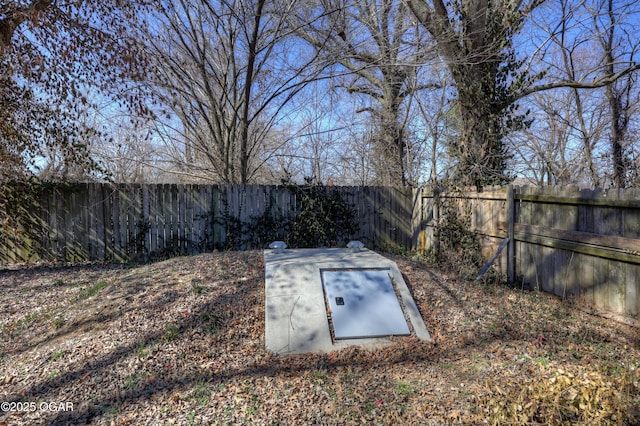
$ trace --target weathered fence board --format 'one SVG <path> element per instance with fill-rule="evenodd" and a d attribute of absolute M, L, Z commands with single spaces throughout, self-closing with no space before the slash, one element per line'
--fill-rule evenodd
<path fill-rule="evenodd" d="M 589 303 L 617 313 L 640 316 L 640 190 L 589 191 L 566 188 L 543 188 L 511 187 L 505 192 L 504 188 L 494 189 L 481 193 L 472 192 L 452 195 L 434 193 L 423 189 L 422 227 L 419 249 L 437 250 L 437 233 L 440 205 L 439 198 L 448 197 L 462 211 L 466 208 L 471 216 L 471 229 L 478 235 L 486 259 L 495 252 L 503 238 L 512 238 L 512 257 L 502 255 L 495 265 L 512 279 L 516 277 L 528 285 L 562 297 L 579 297 Z M 513 212 L 511 218 L 505 213 L 509 210 Z M 509 202 L 508 191 L 514 193 Z"/>
<path fill-rule="evenodd" d="M 247 224 L 264 214 L 269 209 L 274 218 L 292 219 L 300 212 L 301 194 L 284 186 L 194 185 L 160 184 L 155 185 L 81 183 L 75 185 L 53 186 L 44 193 L 32 215 L 38 226 L 30 231 L 13 235 L 0 235 L 0 264 L 39 260 L 75 262 L 89 260 L 127 261 L 132 259 L 145 260 L 152 257 L 180 254 L 195 254 L 216 248 L 225 248 L 231 227 Z M 412 226 L 418 226 L 420 221 L 412 221 L 413 203 L 411 191 L 380 187 L 332 187 L 354 211 L 360 228 L 358 233 L 345 237 L 361 239 L 370 247 L 390 247 L 413 248 L 415 231 Z M 245 246 L 252 249 L 252 242 L 248 241 Z M 257 233 L 244 226 L 245 231 Z"/>
<path fill-rule="evenodd" d="M 438 250 L 438 224 L 441 217 L 441 200 L 449 200 L 460 215 L 469 214 L 471 230 L 477 233 L 484 257 L 490 258 L 505 238 L 510 237 L 509 245 L 495 261 L 498 269 L 522 280 L 529 285 L 565 297 L 574 296 L 609 310 L 630 315 L 640 315 L 640 190 L 594 191 L 548 188 L 494 188 L 481 193 L 447 194 L 432 193 L 424 189 L 407 190 L 385 187 L 332 187 L 355 211 L 360 232 L 347 237 L 361 239 L 370 247 Z M 301 195 L 283 186 L 195 185 L 115 185 L 83 183 L 61 187 L 52 186 L 39 199 L 39 207 L 31 212 L 32 228 L 9 235 L 0 234 L 0 263 L 43 261 L 127 260 L 179 254 L 194 254 L 226 246 L 230 228 L 242 222 L 249 223 L 270 209 L 272 216 L 292 220 L 300 209 Z M 250 240 L 245 247 L 252 248 Z"/>

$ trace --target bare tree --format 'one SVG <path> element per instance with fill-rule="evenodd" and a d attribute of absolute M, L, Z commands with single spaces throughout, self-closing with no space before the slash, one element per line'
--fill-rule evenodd
<path fill-rule="evenodd" d="M 572 87 L 568 89 L 570 94 L 569 98 L 573 105 L 566 105 L 569 111 L 574 107 L 576 112 L 566 114 L 566 119 L 576 122 L 578 126 L 578 138 L 582 143 L 582 153 L 586 162 L 586 166 L 592 186 L 599 187 L 601 180 L 594 161 L 594 153 L 599 134 L 602 129 L 601 120 L 593 120 L 598 114 L 593 115 L 583 103 L 583 90 L 578 87 Z M 560 63 L 564 66 L 564 73 L 569 81 L 581 81 L 585 69 L 592 70 L 589 63 L 590 59 L 584 52 L 585 40 L 579 37 L 570 41 L 569 28 L 571 22 L 567 19 L 561 19 L 558 36 L 551 36 L 559 45 L 562 59 Z M 562 17 L 571 16 L 572 6 L 569 2 L 561 1 L 562 11 Z"/>
<path fill-rule="evenodd" d="M 295 18 L 298 35 L 321 53 L 326 61 L 338 65 L 333 70 L 342 74 L 335 77 L 336 85 L 343 88 L 350 94 L 363 96 L 368 102 L 356 112 L 370 114 L 376 127 L 374 148 L 377 159 L 375 166 L 377 176 L 383 185 L 407 185 L 407 144 L 406 125 L 407 110 L 405 100 L 417 91 L 432 84 L 419 84 L 416 78 L 416 68 L 425 61 L 430 52 L 422 31 L 413 20 L 404 2 L 365 0 L 320 0 L 306 3 L 304 8 L 297 8 Z"/>
<path fill-rule="evenodd" d="M 440 82 L 440 89 L 416 94 L 415 99 L 416 108 L 421 118 L 418 125 L 422 128 L 422 132 L 414 132 L 421 135 L 422 143 L 413 145 L 424 153 L 416 154 L 415 157 L 424 161 L 428 160 L 428 183 L 434 183 L 443 177 L 444 173 L 452 167 L 448 147 L 455 145 L 458 135 L 458 120 L 449 98 L 450 87 L 448 74 L 443 70 L 436 67 L 430 67 L 435 79 L 436 75 Z M 415 176 L 420 176 L 422 168 L 419 164 L 416 164 Z"/>
<path fill-rule="evenodd" d="M 441 0 L 426 1 L 422 0 L 405 0 L 409 7 L 435 40 L 452 76 L 456 91 L 456 100 L 460 123 L 460 133 L 456 152 L 458 159 L 457 178 L 462 184 L 480 186 L 507 181 L 505 171 L 507 155 L 502 140 L 506 133 L 519 127 L 522 123 L 515 112 L 516 106 L 514 93 L 532 80 L 520 71 L 520 63 L 516 60 L 513 47 L 513 35 L 521 29 L 523 16 L 538 5 L 539 0 L 519 1 L 490 1 L 486 0 L 468 1 L 457 0 L 445 3 Z"/>
<path fill-rule="evenodd" d="M 138 120 L 131 120 L 128 116 L 121 117 L 109 117 L 108 123 L 109 127 L 108 134 L 109 138 L 99 137 L 92 141 L 90 145 L 92 155 L 96 157 L 108 173 L 112 181 L 118 183 L 156 183 L 159 179 L 161 166 L 157 165 L 158 154 L 153 142 L 153 122 Z"/>
<path fill-rule="evenodd" d="M 531 127 L 511 136 L 509 145 L 515 154 L 513 160 L 513 169 L 518 175 L 529 178 L 538 185 L 563 185 L 576 184 L 584 186 L 591 186 L 594 179 L 599 180 L 599 172 L 594 161 L 584 161 L 592 158 L 597 153 L 595 144 L 598 140 L 598 131 L 602 129 L 601 120 L 594 117 L 595 121 L 587 122 L 586 113 L 583 108 L 577 106 L 582 104 L 573 98 L 576 94 L 573 89 L 558 89 L 558 90 L 533 95 L 528 105 L 532 110 L 533 123 Z"/>
<path fill-rule="evenodd" d="M 547 115 L 545 121 L 556 122 L 560 119 L 566 122 L 571 141 L 579 141 L 581 145 L 579 153 L 580 159 L 569 172 L 579 183 L 594 187 L 611 185 L 624 186 L 627 182 L 627 169 L 631 163 L 631 148 L 625 138 L 633 109 L 633 93 L 637 94 L 634 55 L 638 47 L 638 38 L 633 36 L 628 26 L 634 13 L 631 3 L 609 2 L 604 0 L 586 2 L 567 0 L 557 2 L 559 18 L 552 15 L 536 18 L 534 22 L 546 36 L 546 42 L 537 58 L 537 66 L 546 66 L 547 74 L 544 83 L 532 86 L 523 93 L 537 93 L 536 102 Z M 538 137 L 544 137 L 545 131 L 537 125 Z M 575 143 L 566 144 L 567 149 L 575 150 Z M 611 165 L 606 166 L 604 162 L 607 158 Z"/>
<path fill-rule="evenodd" d="M 177 0 L 158 6 L 158 28 L 149 32 L 145 42 L 157 65 L 155 85 L 165 104 L 179 120 L 168 140 L 183 146 L 175 148 L 182 171 L 208 180 L 236 183 L 249 183 L 270 155 L 264 152 L 265 142 L 280 119 L 287 114 L 286 105 L 315 76 L 314 57 L 293 50 L 285 17 L 296 4 L 295 0 L 284 4 L 266 0 L 201 0 L 195 1 Z"/>
<path fill-rule="evenodd" d="M 600 3 L 594 18 L 595 26 L 598 33 L 598 40 L 601 45 L 603 53 L 603 74 L 605 79 L 612 79 L 620 69 L 634 63 L 636 53 L 640 47 L 640 39 L 631 34 L 637 30 L 624 21 L 625 16 L 636 10 L 637 6 L 635 2 L 621 4 L 612 0 L 605 0 Z M 628 181 L 627 175 L 630 160 L 624 149 L 630 118 L 633 88 L 637 80 L 637 74 L 630 73 L 606 86 L 606 95 L 609 105 L 610 123 L 610 137 L 613 175 L 612 180 L 614 185 L 619 188 L 627 187 Z"/>
<path fill-rule="evenodd" d="M 609 86 L 640 69 L 640 65 L 632 61 L 618 62 L 618 66 L 610 67 L 597 66 L 589 72 L 581 72 L 579 77 L 570 75 L 565 78 L 556 78 L 549 74 L 542 78 L 548 70 L 543 68 L 541 73 L 530 72 L 525 61 L 516 57 L 514 37 L 531 17 L 533 12 L 543 4 L 543 0 L 513 1 L 501 0 L 497 1 L 479 0 L 474 1 L 406 0 L 412 11 L 433 37 L 454 81 L 461 124 L 458 148 L 458 176 L 461 182 L 478 186 L 489 183 L 503 182 L 511 178 L 505 174 L 508 155 L 505 151 L 504 136 L 527 125 L 526 117 L 517 112 L 518 102 L 531 94 L 558 88 L 585 89 L 595 89 Z M 550 25 L 549 37 L 543 44 L 558 37 L 579 6 L 583 6 L 585 2 L 578 5 L 563 1 L 562 14 L 555 11 L 551 15 L 555 21 Z M 547 49 L 540 44 L 530 56 L 533 65 Z M 604 73 L 594 72 L 604 69 Z"/>

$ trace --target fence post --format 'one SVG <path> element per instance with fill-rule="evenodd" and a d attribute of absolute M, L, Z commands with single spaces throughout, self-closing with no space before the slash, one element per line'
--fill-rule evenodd
<path fill-rule="evenodd" d="M 514 194 L 514 189 L 512 184 L 507 185 L 507 236 L 508 240 L 507 255 L 507 280 L 510 285 L 515 281 L 516 267 L 515 243 L 514 234 L 515 211 Z"/>
<path fill-rule="evenodd" d="M 440 217 L 441 200 L 440 196 L 441 190 L 439 186 L 434 186 L 433 191 L 433 219 L 434 227 L 433 238 L 434 236 L 433 245 L 433 251 L 436 256 L 440 256 Z"/>
<path fill-rule="evenodd" d="M 410 250 L 418 250 L 422 249 L 420 242 L 420 234 L 422 230 L 422 188 L 420 187 L 412 188 L 411 222 L 410 226 L 411 230 Z"/>

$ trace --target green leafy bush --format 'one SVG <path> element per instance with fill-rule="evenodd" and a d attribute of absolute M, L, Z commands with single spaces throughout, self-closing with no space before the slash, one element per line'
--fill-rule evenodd
<path fill-rule="evenodd" d="M 332 247 L 346 244 L 350 236 L 358 231 L 358 226 L 355 219 L 355 214 L 351 207 L 343 201 L 338 191 L 334 191 L 327 187 L 318 185 L 292 186 L 292 190 L 301 198 L 301 209 L 299 215 L 291 221 L 291 228 L 286 239 L 287 244 L 293 247 Z"/>
<path fill-rule="evenodd" d="M 469 208 L 456 202 L 453 198 L 447 198 L 443 197 L 440 202 L 440 219 L 436 226 L 438 246 L 435 256 L 438 263 L 446 268 L 454 271 L 465 278 L 473 278 L 484 263 L 479 242 L 476 234 L 471 229 L 471 213 Z"/>
<path fill-rule="evenodd" d="M 263 214 L 251 217 L 250 221 L 243 222 L 228 212 L 220 219 L 216 221 L 216 225 L 223 225 L 226 230 L 226 237 L 224 247 L 215 247 L 219 249 L 233 250 L 251 248 L 264 248 L 272 241 L 283 240 L 292 248 L 334 247 L 344 245 L 359 229 L 354 208 L 346 203 L 342 198 L 339 191 L 325 186 L 308 183 L 302 185 L 286 184 L 286 188 L 296 196 L 297 203 L 295 212 L 286 212 L 277 210 L 275 200 L 270 198 Z"/>

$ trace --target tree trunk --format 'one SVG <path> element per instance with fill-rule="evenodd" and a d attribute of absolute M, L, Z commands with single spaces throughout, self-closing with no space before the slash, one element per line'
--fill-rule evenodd
<path fill-rule="evenodd" d="M 457 91 L 457 104 L 461 122 L 459 142 L 454 149 L 459 161 L 455 176 L 458 184 L 474 186 L 479 189 L 486 185 L 505 183 L 508 179 L 505 173 L 505 154 L 502 143 L 503 135 L 516 123 L 510 115 L 514 100 L 510 92 L 509 81 L 519 79 L 516 60 L 509 54 L 513 32 L 518 28 L 520 21 L 519 3 L 499 7 L 485 0 L 453 2 L 455 6 L 440 0 L 429 2 L 422 0 L 407 0 L 408 6 L 437 42 L 440 53 L 445 58 L 454 80 Z"/>
<path fill-rule="evenodd" d="M 400 115 L 398 102 L 392 101 L 382 106 L 383 110 L 379 118 L 380 122 L 380 134 L 376 139 L 375 147 L 377 160 L 376 163 L 376 173 L 383 185 L 390 186 L 403 187 L 406 185 L 405 166 L 405 141 L 403 125 L 397 120 Z"/>
<path fill-rule="evenodd" d="M 501 184 L 507 179 L 504 174 L 506 157 L 503 147 L 499 118 L 504 115 L 503 108 L 495 102 L 496 80 L 499 66 L 488 61 L 472 64 L 467 64 L 454 69 L 453 74 L 458 92 L 458 103 L 460 119 L 460 136 L 457 152 L 459 161 L 456 178 L 463 186 L 473 186 L 480 190 L 484 185 Z"/>
<path fill-rule="evenodd" d="M 611 144 L 613 164 L 613 184 L 618 188 L 624 188 L 626 184 L 627 166 L 625 156 L 623 150 L 623 143 L 628 125 L 628 118 L 622 100 L 622 93 L 616 90 L 613 82 L 606 86 L 606 94 L 610 108 L 611 122 Z M 606 39 L 602 40 L 602 44 L 604 49 L 605 69 L 605 75 L 608 79 L 615 75 L 613 49 L 614 35 L 616 24 L 616 20 L 613 9 L 613 0 L 609 0 L 607 13 L 609 18 L 609 27 L 606 32 Z"/>
<path fill-rule="evenodd" d="M 250 110 L 254 73 L 255 64 L 257 57 L 257 47 L 263 10 L 265 4 L 265 0 L 258 0 L 256 9 L 251 37 L 248 48 L 248 53 L 247 70 L 245 75 L 244 92 L 244 102 L 241 120 L 240 157 L 240 184 L 246 184 L 248 180 L 249 160 L 250 155 L 249 150 L 250 145 L 249 140 Z"/>

